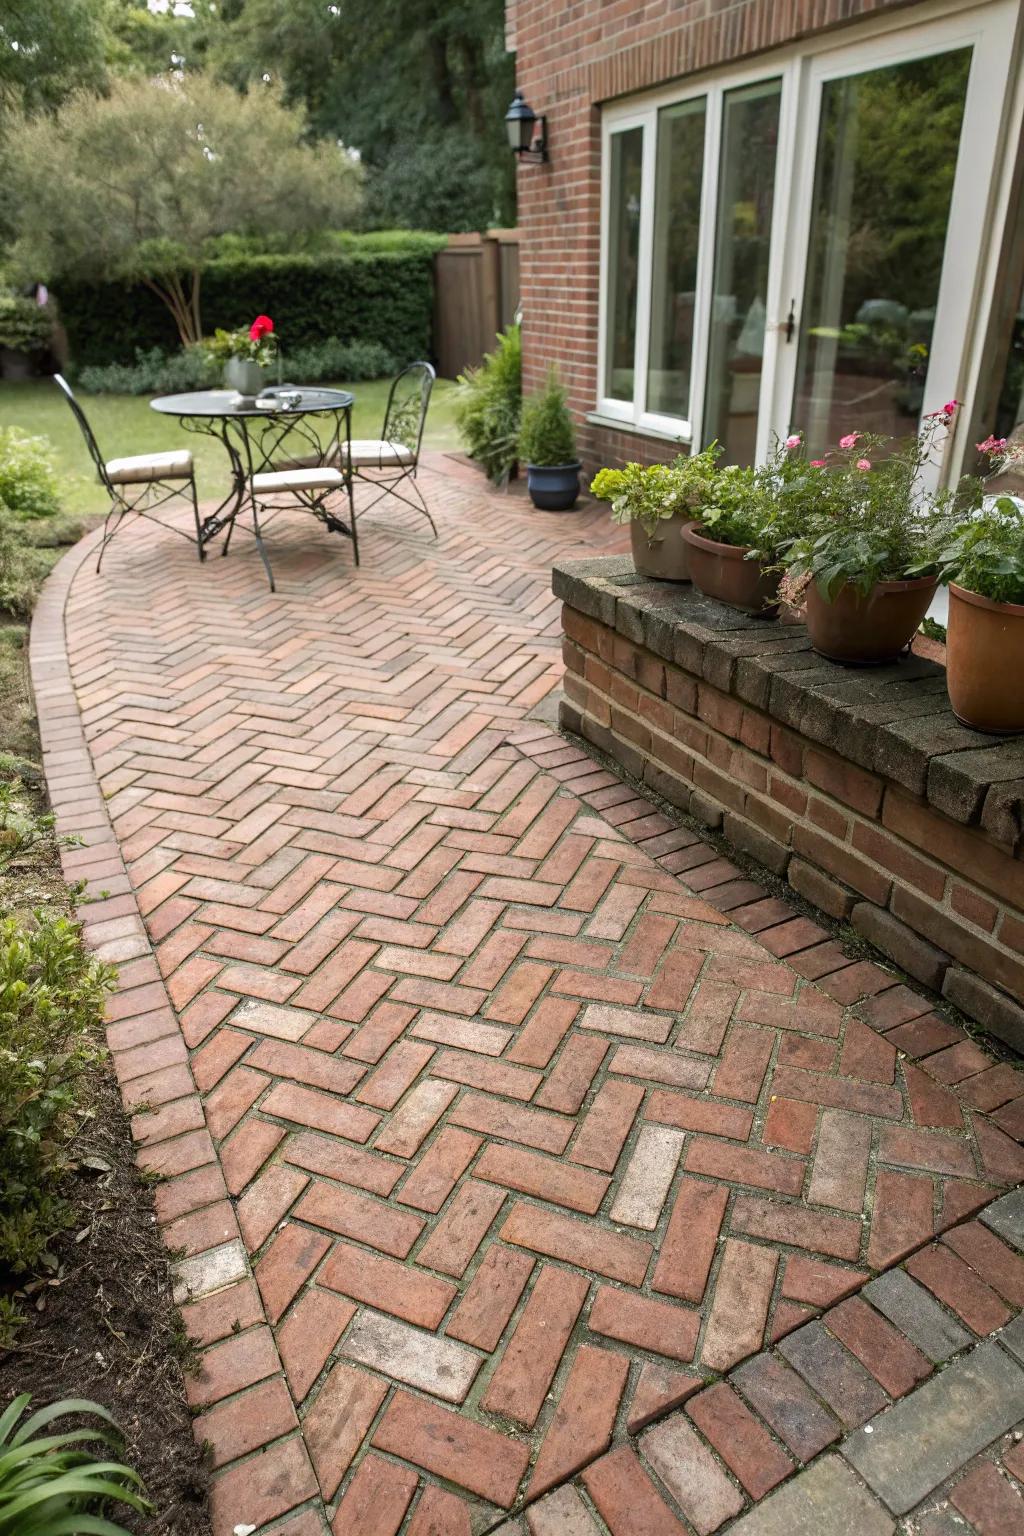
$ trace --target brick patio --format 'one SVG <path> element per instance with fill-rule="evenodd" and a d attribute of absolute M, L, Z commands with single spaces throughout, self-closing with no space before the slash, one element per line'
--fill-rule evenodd
<path fill-rule="evenodd" d="M 642 1468 L 634 1438 L 697 1392 L 842 1301 L 825 1361 L 787 1360 L 799 1374 L 856 1368 L 868 1417 L 919 1381 L 863 1344 L 866 1303 L 842 1300 L 918 1249 L 919 1280 L 948 1304 L 963 1276 L 1008 1260 L 926 1245 L 1024 1178 L 1024 1074 L 992 1059 L 887 970 L 846 957 L 832 939 L 537 719 L 528 718 L 560 680 L 560 623 L 549 580 L 552 559 L 623 548 L 603 508 L 557 518 L 434 462 L 423 479 L 441 539 L 401 512 L 378 511 L 359 526 L 364 566 L 310 520 L 288 515 L 268 536 L 279 589 L 273 597 L 250 543 L 200 565 L 182 542 L 148 528 L 122 535 L 97 578 L 87 542 L 65 560 L 46 589 L 33 634 L 33 665 L 51 792 L 61 828 L 86 839 L 64 855 L 68 876 L 88 881 L 87 939 L 122 969 L 108 1036 L 144 1165 L 165 1176 L 155 1191 L 190 1330 L 204 1345 L 202 1373 L 189 1381 L 198 1436 L 212 1445 L 216 1536 L 243 1524 L 287 1536 L 597 1532 L 596 1508 L 615 1536 L 716 1531 L 823 1449 L 785 1440 L 765 1396 L 748 1411 L 760 1472 L 752 1480 L 722 1449 L 723 1386 L 686 1431 L 724 1486 L 694 1510 L 668 1451 Z M 630 1457 L 649 1494 L 615 1477 Z"/>

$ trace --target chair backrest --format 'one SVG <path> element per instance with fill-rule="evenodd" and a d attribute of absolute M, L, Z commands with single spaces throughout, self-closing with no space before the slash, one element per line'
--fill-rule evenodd
<path fill-rule="evenodd" d="M 63 394 L 81 430 L 89 452 L 95 464 L 100 481 L 109 489 L 109 483 L 104 460 L 88 420 L 64 377 L 58 373 L 53 376 L 55 382 Z"/>
<path fill-rule="evenodd" d="M 409 449 L 417 463 L 419 455 L 428 407 L 436 374 L 432 365 L 422 360 L 409 365 L 393 380 L 389 393 L 381 437 L 387 442 L 398 442 Z"/>

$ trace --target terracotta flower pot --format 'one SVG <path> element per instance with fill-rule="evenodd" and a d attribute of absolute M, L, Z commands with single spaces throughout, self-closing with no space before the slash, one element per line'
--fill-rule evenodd
<path fill-rule="evenodd" d="M 989 734 L 1024 733 L 1024 605 L 996 602 L 952 583 L 949 587 L 949 607 L 946 649 L 947 683 L 952 710 L 964 725 Z"/>
<path fill-rule="evenodd" d="M 814 582 L 806 589 L 806 622 L 813 649 L 826 658 L 850 665 L 871 665 L 894 661 L 909 644 L 926 613 L 938 584 L 934 577 L 926 577 L 909 580 L 877 582 L 866 595 L 847 583 L 839 588 L 832 602 L 827 602 Z"/>
<path fill-rule="evenodd" d="M 677 512 L 667 519 L 659 520 L 652 531 L 636 520 L 630 522 L 630 533 L 632 556 L 638 573 L 655 579 L 681 582 L 690 580 L 689 552 L 681 533 L 693 523 L 685 514 Z"/>
<path fill-rule="evenodd" d="M 748 547 L 732 546 L 711 539 L 697 523 L 684 529 L 683 538 L 690 547 L 690 566 L 693 582 L 700 591 L 729 605 L 751 613 L 772 617 L 777 613 L 779 574 L 767 573 L 759 561 L 747 559 Z"/>

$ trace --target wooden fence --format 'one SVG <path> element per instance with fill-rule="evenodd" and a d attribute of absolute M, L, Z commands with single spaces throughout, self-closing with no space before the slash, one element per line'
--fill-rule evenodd
<path fill-rule="evenodd" d="M 450 235 L 447 246 L 435 255 L 435 313 L 434 334 L 439 376 L 453 379 L 468 366 L 478 366 L 485 352 L 493 349 L 496 333 L 514 320 L 519 303 L 519 230 L 497 229 L 481 233 Z"/>

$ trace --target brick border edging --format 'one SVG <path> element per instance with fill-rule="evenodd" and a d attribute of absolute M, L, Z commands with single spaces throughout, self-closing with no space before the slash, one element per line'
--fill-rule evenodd
<path fill-rule="evenodd" d="M 112 939 L 111 925 L 118 926 L 117 938 L 130 935 L 139 948 L 131 960 L 150 959 L 157 976 L 139 988 L 118 986 L 110 997 L 129 999 L 135 989 L 144 992 L 137 1012 L 119 1009 L 116 1020 L 106 1019 L 108 1050 L 135 1145 L 136 1162 L 141 1168 L 140 1148 L 152 1149 L 182 1134 L 183 1123 L 158 1112 L 149 1116 L 154 1126 L 140 1132 L 129 1089 L 119 1070 L 119 1058 L 168 1040 L 181 1042 L 174 1064 L 185 1069 L 191 1090 L 168 1101 L 192 1112 L 186 1128 L 210 1138 L 203 1101 L 197 1090 L 181 1023 L 171 1003 L 96 776 L 79 709 L 68 656 L 65 623 L 66 606 L 74 579 L 101 539 L 101 529 L 95 529 L 67 551 L 46 579 L 32 616 L 29 643 L 29 679 L 36 710 L 46 786 L 58 836 L 83 835 L 88 849 L 101 849 L 108 868 L 99 883 L 114 879 L 124 888 L 108 899 L 76 901 L 75 911 L 86 947 L 95 951 Z M 233 1200 L 222 1232 L 211 1246 L 188 1255 L 186 1266 L 223 1251 L 227 1259 L 242 1259 L 227 1275 L 194 1295 L 190 1289 L 182 1301 L 199 1300 L 247 1282 L 259 1314 L 247 1326 L 263 1325 L 277 1365 L 273 1374 L 284 1374 L 279 1352 L 240 1230 Z M 75 867 L 83 850 L 59 846 L 62 874 L 69 883 L 78 878 Z M 132 1042 L 117 1049 L 109 1043 L 114 1030 Z M 162 1219 L 155 1217 L 162 1231 L 178 1218 Z M 238 1464 L 230 1461 L 217 1471 L 222 1474 Z M 134 1024 L 141 1039 L 135 1041 L 130 1029 Z M 133 1054 L 132 1082 L 139 1057 Z M 263 1446 L 248 1455 L 258 1458 Z"/>

